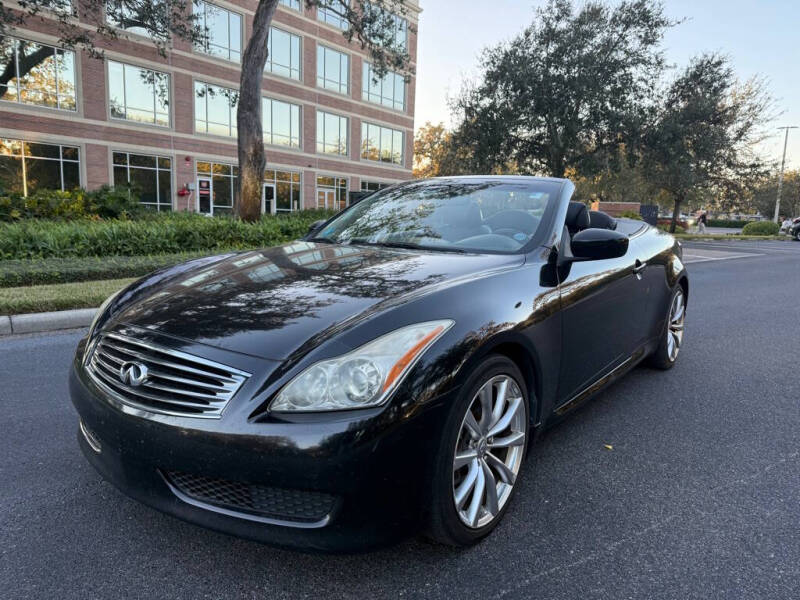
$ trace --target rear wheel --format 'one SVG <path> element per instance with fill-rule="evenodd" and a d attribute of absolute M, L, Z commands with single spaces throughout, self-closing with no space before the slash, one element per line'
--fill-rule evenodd
<path fill-rule="evenodd" d="M 499 522 L 507 509 L 525 458 L 529 428 L 529 400 L 523 377 L 514 363 L 504 356 L 491 356 L 480 365 L 462 388 L 459 398 L 448 418 L 433 473 L 429 511 L 429 536 L 442 543 L 458 546 L 469 545 L 488 535 Z"/>
<path fill-rule="evenodd" d="M 675 364 L 683 342 L 686 308 L 686 298 L 682 286 L 677 284 L 672 294 L 667 314 L 667 321 L 658 347 L 650 358 L 650 365 L 660 369 L 669 369 Z"/>
<path fill-rule="evenodd" d="M 796 241 L 800 241 L 800 228 L 799 228 L 795 231 L 794 238 Z"/>

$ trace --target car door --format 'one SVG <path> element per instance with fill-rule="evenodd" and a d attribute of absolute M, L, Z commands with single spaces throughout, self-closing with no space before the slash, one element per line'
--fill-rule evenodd
<path fill-rule="evenodd" d="M 559 271 L 559 289 L 562 314 L 562 340 L 558 403 L 565 403 L 589 387 L 594 382 L 625 362 L 639 346 L 642 338 L 646 306 L 646 290 L 642 282 L 642 265 L 637 258 L 635 249 L 631 247 L 625 255 L 619 258 L 572 263 Z"/>

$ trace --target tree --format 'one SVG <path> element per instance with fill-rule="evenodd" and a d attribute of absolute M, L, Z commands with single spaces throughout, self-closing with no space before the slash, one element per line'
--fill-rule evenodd
<path fill-rule="evenodd" d="M 728 194 L 740 192 L 764 175 L 766 165 L 754 151 L 754 146 L 763 139 L 763 126 L 768 119 L 772 100 L 766 92 L 762 80 L 754 79 L 742 84 L 737 81 L 727 58 L 712 54 L 694 59 L 680 76 L 669 87 L 654 122 L 645 135 L 644 146 L 644 166 L 650 180 L 671 195 L 674 205 L 670 231 L 674 231 L 681 207 L 691 195 L 714 189 L 725 189 Z"/>
<path fill-rule="evenodd" d="M 416 133 L 414 143 L 414 176 L 418 178 L 434 177 L 461 174 L 465 157 L 460 145 L 455 143 L 452 132 L 448 131 L 442 122 L 435 125 L 427 122 Z"/>
<path fill-rule="evenodd" d="M 104 42 L 117 38 L 125 28 L 138 28 L 146 33 L 161 55 L 165 56 L 175 39 L 182 39 L 201 46 L 208 42 L 209 32 L 191 9 L 192 4 L 199 5 L 201 0 L 110 0 L 106 2 L 87 0 L 80 2 L 79 14 L 84 23 L 78 23 L 73 14 L 73 4 L 68 0 L 17 0 L 18 8 L 9 8 L 0 0 L 0 34 L 4 34 L 34 18 L 56 19 L 59 31 L 59 44 L 66 48 L 78 48 L 87 51 L 93 58 L 103 58 Z M 266 160 L 263 138 L 261 98 L 264 68 L 268 57 L 269 28 L 280 0 L 259 0 L 255 11 L 252 34 L 243 51 L 237 113 L 239 166 L 237 215 L 246 221 L 260 218 L 262 183 Z M 403 39 L 397 35 L 399 25 L 396 15 L 403 16 L 408 12 L 407 0 L 302 0 L 307 7 L 324 7 L 330 14 L 339 18 L 343 26 L 343 36 L 348 42 L 356 41 L 369 56 L 372 66 L 373 77 L 380 79 L 391 69 L 410 76 L 410 58 Z M 93 28 L 84 27 L 86 22 L 93 23 Z"/>
<path fill-rule="evenodd" d="M 664 14 L 662 5 L 652 0 L 626 0 L 613 7 L 597 1 L 586 2 L 576 9 L 572 0 L 552 0 L 537 11 L 532 24 L 509 42 L 489 50 L 484 54 L 482 80 L 479 84 L 467 85 L 452 107 L 460 122 L 455 137 L 469 149 L 472 170 L 489 171 L 510 161 L 522 172 L 542 172 L 561 178 L 569 168 L 589 176 L 614 167 L 622 144 L 634 146 L 642 125 L 646 120 L 656 82 L 662 73 L 664 62 L 659 45 L 665 30 L 674 24 Z"/>
<path fill-rule="evenodd" d="M 754 189 L 752 195 L 752 203 L 755 209 L 763 216 L 771 218 L 773 214 L 777 195 L 778 179 L 778 173 L 771 173 L 769 177 L 763 179 Z M 780 214 L 790 217 L 800 217 L 800 170 L 791 170 L 784 173 L 784 178 L 780 210 Z"/>

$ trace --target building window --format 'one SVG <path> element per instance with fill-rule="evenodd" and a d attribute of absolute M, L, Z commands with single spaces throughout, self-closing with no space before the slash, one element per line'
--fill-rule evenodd
<path fill-rule="evenodd" d="M 334 176 L 317 176 L 317 208 L 339 210 L 346 208 L 347 204 L 347 178 Z"/>
<path fill-rule="evenodd" d="M 289 8 L 299 11 L 301 10 L 300 3 L 301 0 L 280 0 L 280 4 Z"/>
<path fill-rule="evenodd" d="M 317 152 L 325 154 L 334 154 L 347 156 L 349 143 L 349 118 L 317 110 Z"/>
<path fill-rule="evenodd" d="M 195 132 L 215 135 L 233 137 L 237 137 L 237 117 L 238 91 L 201 82 L 195 82 Z"/>
<path fill-rule="evenodd" d="M 301 174 L 298 172 L 267 169 L 264 175 L 264 184 L 267 186 L 274 186 L 274 192 L 275 204 L 274 211 L 279 213 L 296 211 L 302 208 L 301 192 L 302 188 L 301 183 Z M 265 206 L 265 212 L 270 212 Z"/>
<path fill-rule="evenodd" d="M 125 32 L 153 38 L 153 35 L 144 22 L 137 18 L 136 10 L 125 4 L 120 0 L 110 0 L 106 2 L 106 21 L 113 27 L 124 30 Z"/>
<path fill-rule="evenodd" d="M 334 91 L 345 95 L 349 94 L 349 55 L 326 47 L 318 44 L 317 51 L 317 85 L 322 88 Z"/>
<path fill-rule="evenodd" d="M 264 140 L 266 144 L 299 148 L 300 144 L 300 106 L 286 102 L 262 97 L 262 112 Z"/>
<path fill-rule="evenodd" d="M 205 30 L 208 36 L 205 42 L 196 46 L 197 50 L 204 53 L 238 63 L 241 59 L 242 43 L 242 15 L 225 9 L 208 2 L 199 1 L 194 8 L 198 16 L 197 25 Z"/>
<path fill-rule="evenodd" d="M 394 184 L 381 182 L 363 180 L 362 178 L 360 187 L 361 191 L 366 192 L 376 192 L 389 186 Z"/>
<path fill-rule="evenodd" d="M 317 10 L 318 20 L 319 20 L 340 29 L 348 29 L 348 23 L 342 14 L 346 10 L 347 0 L 325 0 L 318 6 Z"/>
<path fill-rule="evenodd" d="M 198 161 L 196 165 L 198 185 L 197 192 L 197 211 L 204 214 L 231 214 L 237 198 L 238 190 L 237 180 L 238 176 L 238 167 L 229 164 Z"/>
<path fill-rule="evenodd" d="M 74 111 L 76 110 L 76 90 L 75 53 L 30 41 L 10 37 L 0 36 L 0 92 L 0 100 Z"/>
<path fill-rule="evenodd" d="M 403 76 L 394 72 L 387 72 L 384 77 L 376 80 L 372 66 L 370 63 L 365 62 L 363 72 L 362 96 L 364 100 L 378 104 L 401 111 L 405 111 L 406 97 L 406 83 Z"/>
<path fill-rule="evenodd" d="M 363 2 L 362 8 L 373 24 L 374 22 L 375 36 L 375 43 L 379 44 L 386 37 L 385 32 L 387 26 L 390 30 L 392 48 L 401 52 L 407 52 L 408 48 L 408 21 L 404 18 L 388 11 L 383 7 L 367 2 Z"/>
<path fill-rule="evenodd" d="M 268 57 L 265 66 L 266 71 L 282 76 L 301 81 L 301 37 L 273 27 L 270 30 L 268 45 Z"/>
<path fill-rule="evenodd" d="M 108 61 L 109 83 L 109 99 L 112 118 L 128 120 L 167 127 L 170 125 L 169 108 L 170 76 L 164 73 L 113 61 Z"/>
<path fill-rule="evenodd" d="M 79 148 L 72 146 L 55 145 L 0 138 L 0 192 L 21 194 L 27 196 L 39 190 L 70 190 L 80 186 L 80 161 Z"/>
<path fill-rule="evenodd" d="M 172 209 L 172 181 L 171 158 L 162 156 L 142 155 L 123 152 L 113 152 L 113 179 L 114 185 L 128 185 L 140 198 L 140 202 L 145 206 L 158 211 L 168 211 Z"/>
<path fill-rule="evenodd" d="M 404 145 L 404 135 L 402 131 L 364 122 L 362 126 L 362 135 L 361 158 L 368 160 L 393 163 L 399 165 L 403 165 Z"/>

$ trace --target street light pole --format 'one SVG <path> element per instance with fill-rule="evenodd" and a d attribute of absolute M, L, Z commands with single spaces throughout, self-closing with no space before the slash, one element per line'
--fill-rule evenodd
<path fill-rule="evenodd" d="M 778 223 L 782 191 L 784 172 L 786 157 L 789 130 L 799 128 L 796 126 L 787 126 L 778 128 L 780 130 L 785 130 L 785 138 L 782 161 L 781 166 L 775 208 L 773 222 Z"/>

